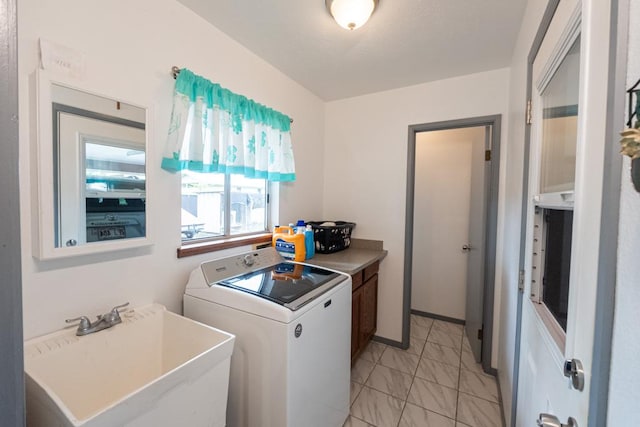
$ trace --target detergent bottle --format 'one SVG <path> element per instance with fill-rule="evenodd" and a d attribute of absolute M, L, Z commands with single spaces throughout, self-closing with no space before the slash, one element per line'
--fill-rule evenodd
<path fill-rule="evenodd" d="M 306 259 L 312 258 L 315 254 L 315 247 L 314 232 L 312 227 L 309 223 L 305 228 L 305 243 Z"/>
<path fill-rule="evenodd" d="M 304 220 L 298 220 L 295 227 L 296 234 L 304 234 L 305 238 L 305 259 L 307 260 L 312 258 L 315 254 L 315 248 L 314 233 L 313 229 L 310 224 L 306 224 Z"/>
<path fill-rule="evenodd" d="M 275 248 L 280 254 L 284 258 L 295 261 L 304 261 L 306 256 L 305 243 L 305 233 L 296 233 L 292 227 L 284 227 L 275 227 L 272 239 L 272 243 Z"/>

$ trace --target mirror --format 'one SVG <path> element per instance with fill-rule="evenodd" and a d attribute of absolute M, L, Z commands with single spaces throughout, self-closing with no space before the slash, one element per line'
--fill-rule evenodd
<path fill-rule="evenodd" d="M 38 115 L 39 209 L 40 207 L 38 256 L 44 259 L 122 249 L 148 244 L 147 234 L 146 109 L 123 101 L 91 93 L 61 82 L 53 81 L 40 70 L 38 81 Z"/>

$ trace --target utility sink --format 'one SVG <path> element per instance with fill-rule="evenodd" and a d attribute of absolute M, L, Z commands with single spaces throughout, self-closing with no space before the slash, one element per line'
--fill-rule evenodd
<path fill-rule="evenodd" d="M 27 425 L 37 427 L 78 426 L 103 427 L 126 426 L 130 427 L 163 426 L 225 426 L 230 362 L 235 336 L 170 312 L 162 305 L 154 304 L 123 313 L 121 324 L 83 337 L 77 337 L 74 329 L 66 329 L 25 342 L 25 358 L 27 413 Z"/>

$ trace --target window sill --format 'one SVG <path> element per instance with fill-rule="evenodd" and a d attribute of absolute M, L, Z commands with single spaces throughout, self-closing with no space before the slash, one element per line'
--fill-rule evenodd
<path fill-rule="evenodd" d="M 195 243 L 189 243 L 177 249 L 177 257 L 181 258 L 203 254 L 231 248 L 249 245 L 268 243 L 272 241 L 272 233 L 262 233 L 248 236 L 241 236 L 218 240 Z"/>
<path fill-rule="evenodd" d="M 534 309 L 537 314 L 540 321 L 559 350 L 560 354 L 564 354 L 566 342 L 566 332 L 564 331 L 551 312 L 544 303 L 539 303 L 532 301 Z"/>

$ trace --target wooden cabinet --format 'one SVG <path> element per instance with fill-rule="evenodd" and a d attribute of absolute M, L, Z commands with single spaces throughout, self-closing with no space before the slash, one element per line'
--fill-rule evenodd
<path fill-rule="evenodd" d="M 352 275 L 352 286 L 353 292 L 352 296 L 351 355 L 352 365 L 365 348 L 375 333 L 377 324 L 377 308 L 378 276 L 379 262 L 376 262 Z"/>
<path fill-rule="evenodd" d="M 362 285 L 363 291 L 360 318 L 360 338 L 361 346 L 364 347 L 374 335 L 376 331 L 377 309 L 377 294 L 378 276 L 376 273 Z"/>

